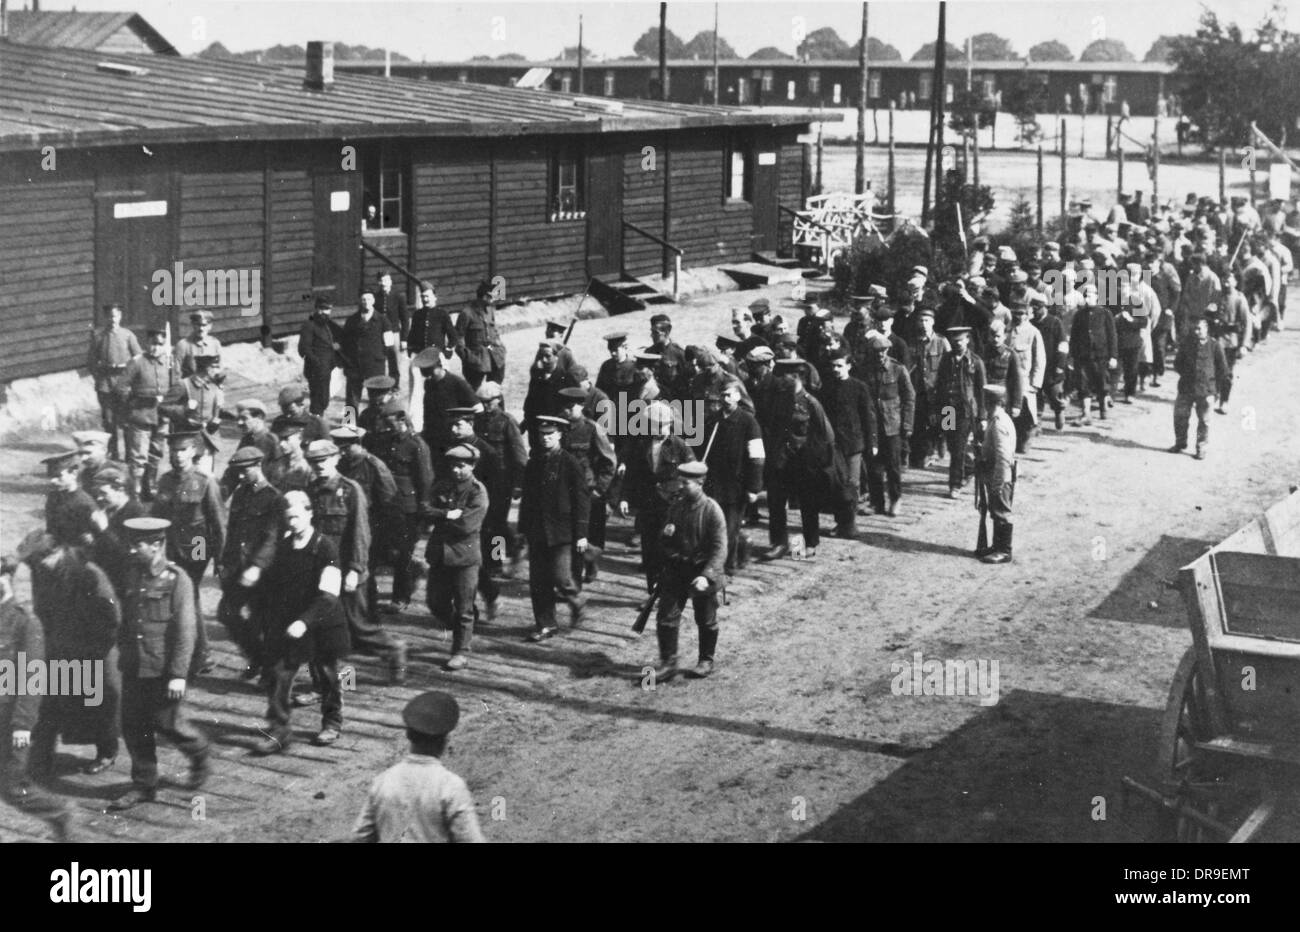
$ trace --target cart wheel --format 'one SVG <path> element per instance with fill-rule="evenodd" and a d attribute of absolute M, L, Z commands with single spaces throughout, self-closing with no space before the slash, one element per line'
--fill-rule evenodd
<path fill-rule="evenodd" d="M 1194 648 L 1188 648 L 1180 662 L 1172 682 L 1161 728 L 1158 771 L 1167 784 L 1175 788 L 1182 804 L 1212 818 L 1217 818 L 1219 805 L 1213 798 L 1207 798 L 1206 785 L 1215 783 L 1217 778 L 1212 772 L 1205 755 L 1196 749 L 1195 743 L 1212 738 L 1206 693 L 1197 665 Z M 1213 840 L 1203 826 L 1179 813 L 1171 813 L 1167 827 L 1170 840 L 1193 842 Z"/>

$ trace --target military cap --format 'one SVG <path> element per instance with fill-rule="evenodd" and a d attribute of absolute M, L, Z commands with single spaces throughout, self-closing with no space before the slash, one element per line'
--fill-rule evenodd
<path fill-rule="evenodd" d="M 584 403 L 588 396 L 588 391 L 579 387 L 567 387 L 558 392 L 559 397 L 565 399 L 566 407 L 576 403 Z"/>
<path fill-rule="evenodd" d="M 97 470 L 91 481 L 92 487 L 107 486 L 124 489 L 128 478 L 126 473 L 115 467 L 107 467 Z"/>
<path fill-rule="evenodd" d="M 912 267 L 909 278 L 921 277 L 927 279 L 929 278 L 929 269 L 925 266 L 921 265 L 917 265 Z"/>
<path fill-rule="evenodd" d="M 696 460 L 682 463 L 677 466 L 677 473 L 684 478 L 703 479 L 707 474 L 708 470 L 706 464 L 700 461 Z"/>
<path fill-rule="evenodd" d="M 988 382 L 984 386 L 984 392 L 991 396 L 1001 398 L 1006 396 L 1006 389 L 1002 384 Z"/>
<path fill-rule="evenodd" d="M 327 298 L 317 297 L 314 303 L 315 310 L 333 310 L 333 303 Z"/>
<path fill-rule="evenodd" d="M 935 318 L 935 310 L 930 307 L 921 307 L 917 312 L 917 318 L 928 318 L 932 320 Z"/>
<path fill-rule="evenodd" d="M 581 383 L 589 378 L 589 373 L 586 367 L 579 363 L 573 363 L 569 368 L 569 373 L 577 382 Z"/>
<path fill-rule="evenodd" d="M 64 451 L 42 460 L 46 467 L 47 476 L 52 477 L 60 475 L 68 471 L 77 469 L 81 463 L 81 455 L 79 451 Z"/>
<path fill-rule="evenodd" d="M 484 401 L 494 400 L 503 397 L 503 391 L 502 386 L 498 383 L 490 380 L 486 380 L 481 383 L 476 391 L 477 397 Z"/>
<path fill-rule="evenodd" d="M 787 332 L 779 335 L 777 338 L 778 343 L 786 345 L 797 345 L 798 341 L 797 335 L 792 332 Z"/>
<path fill-rule="evenodd" d="M 458 444 L 449 448 L 444 455 L 444 459 L 463 461 L 473 463 L 477 463 L 479 456 L 479 451 L 473 446 L 466 444 Z"/>
<path fill-rule="evenodd" d="M 279 393 L 277 398 L 279 406 L 282 407 L 302 401 L 307 397 L 307 393 L 304 387 L 300 385 L 290 385 L 282 388 Z"/>
<path fill-rule="evenodd" d="M 261 463 L 264 458 L 263 452 L 256 446 L 249 445 L 238 448 L 229 460 L 228 465 L 233 468 L 240 468 Z"/>
<path fill-rule="evenodd" d="M 999 261 L 1015 263 L 1014 262 L 1018 261 L 1015 251 L 1011 246 L 1003 245 L 998 248 L 997 253 L 997 257 Z"/>
<path fill-rule="evenodd" d="M 672 322 L 670 316 L 664 313 L 657 313 L 651 317 L 649 322 L 652 327 L 656 326 L 657 324 L 666 323 L 671 326 Z"/>
<path fill-rule="evenodd" d="M 748 305 L 748 309 L 753 312 L 754 311 L 770 312 L 770 300 L 766 298 L 759 298 Z"/>
<path fill-rule="evenodd" d="M 474 407 L 454 407 L 446 410 L 447 415 L 450 423 L 462 420 L 472 420 L 476 413 Z"/>
<path fill-rule="evenodd" d="M 637 352 L 635 355 L 635 361 L 642 364 L 653 365 L 657 364 L 663 357 L 659 354 L 644 352 Z"/>
<path fill-rule="evenodd" d="M 161 541 L 165 539 L 167 530 L 171 527 L 171 520 L 155 517 L 138 517 L 124 520 L 124 527 L 130 532 L 130 536 L 135 540 Z"/>
<path fill-rule="evenodd" d="M 388 402 L 384 403 L 380 409 L 380 413 L 386 417 L 403 417 L 407 414 L 405 404 L 399 400 L 394 399 Z"/>
<path fill-rule="evenodd" d="M 442 352 L 436 347 L 428 347 L 416 355 L 412 361 L 412 366 L 418 369 L 442 368 Z"/>
<path fill-rule="evenodd" d="M 356 425 L 344 425 L 330 430 L 329 436 L 336 444 L 347 444 L 359 442 L 363 438 L 366 433 L 365 429 Z"/>
<path fill-rule="evenodd" d="M 878 299 L 882 300 L 887 298 L 888 293 L 886 287 L 880 284 L 870 284 L 867 290 L 867 300 L 873 300 Z"/>
<path fill-rule="evenodd" d="M 456 727 L 459 717 L 459 707 L 455 698 L 447 693 L 439 691 L 430 691 L 418 695 L 405 706 L 402 713 L 403 722 L 409 730 L 425 735 L 436 737 L 448 734 Z"/>
<path fill-rule="evenodd" d="M 567 330 L 570 322 L 557 319 L 549 319 L 545 321 L 545 328 L 548 336 L 553 332 L 563 332 Z"/>
<path fill-rule="evenodd" d="M 564 345 L 561 340 L 552 337 L 548 337 L 539 341 L 538 346 L 539 349 L 544 348 L 550 349 L 553 353 L 558 355 Z"/>
<path fill-rule="evenodd" d="M 749 362 L 759 363 L 772 361 L 775 357 L 774 351 L 769 346 L 763 345 L 752 348 L 746 356 L 746 360 Z"/>
<path fill-rule="evenodd" d="M 890 349 L 892 344 L 889 338 L 878 332 L 873 332 L 867 338 L 867 343 L 872 350 Z"/>
<path fill-rule="evenodd" d="M 161 336 L 166 337 L 167 333 L 167 330 L 165 326 L 152 325 L 145 328 L 146 336 Z"/>
<path fill-rule="evenodd" d="M 718 348 L 723 349 L 739 346 L 741 341 L 734 333 L 728 332 L 719 332 L 716 337 L 715 344 Z"/>
<path fill-rule="evenodd" d="M 946 334 L 957 336 L 957 335 L 968 334 L 971 332 L 972 328 L 968 326 L 951 326 L 946 329 Z"/>
<path fill-rule="evenodd" d="M 537 419 L 538 430 L 544 433 L 562 429 L 568 427 L 570 422 L 566 418 L 549 415 L 540 415 Z"/>
<path fill-rule="evenodd" d="M 629 335 L 625 332 L 614 332 L 603 335 L 603 339 L 611 349 L 615 348 L 620 345 L 625 344 Z"/>
<path fill-rule="evenodd" d="M 173 432 L 168 439 L 169 445 L 174 449 L 197 448 L 202 444 L 202 439 L 198 431 Z"/>
<path fill-rule="evenodd" d="M 208 368 L 220 362 L 220 357 L 213 354 L 200 354 L 194 356 L 193 359 L 196 368 Z"/>
<path fill-rule="evenodd" d="M 98 443 L 106 445 L 110 441 L 110 436 L 107 432 L 92 430 L 75 431 L 71 435 L 73 441 L 79 445 L 94 443 Z"/>
<path fill-rule="evenodd" d="M 391 390 L 396 386 L 396 382 L 391 376 L 385 375 L 377 375 L 365 379 L 363 382 L 363 387 L 368 390 L 379 391 L 387 391 Z"/>
<path fill-rule="evenodd" d="M 806 365 L 806 361 L 796 356 L 775 360 L 775 365 L 793 371 Z"/>
<path fill-rule="evenodd" d="M 248 399 L 238 403 L 236 408 L 240 411 L 246 411 L 259 414 L 265 416 L 267 409 L 266 405 L 262 402 L 254 399 Z"/>
<path fill-rule="evenodd" d="M 191 322 L 196 323 L 210 324 L 213 320 L 213 314 L 207 310 L 200 309 L 190 313 L 189 318 Z"/>
<path fill-rule="evenodd" d="M 1028 281 L 1028 276 L 1027 272 L 1020 268 L 1016 268 L 1011 271 L 1008 277 L 1010 282 L 1020 284 Z"/>
<path fill-rule="evenodd" d="M 338 455 L 340 451 L 333 441 L 329 440 L 320 439 L 309 442 L 305 451 L 305 456 L 308 461 L 317 461 L 325 459 L 331 456 Z"/>
<path fill-rule="evenodd" d="M 305 424 L 300 421 L 289 419 L 284 419 L 273 425 L 272 429 L 278 438 L 283 439 L 287 439 L 293 435 L 302 433 L 305 429 Z"/>
<path fill-rule="evenodd" d="M 376 295 L 376 289 L 373 287 L 368 285 L 361 288 L 359 292 L 359 296 L 363 296 L 369 293 L 372 297 Z"/>
<path fill-rule="evenodd" d="M 873 307 L 870 312 L 872 317 L 879 320 L 885 320 L 894 317 L 896 312 L 895 308 L 887 304 L 883 303 Z"/>

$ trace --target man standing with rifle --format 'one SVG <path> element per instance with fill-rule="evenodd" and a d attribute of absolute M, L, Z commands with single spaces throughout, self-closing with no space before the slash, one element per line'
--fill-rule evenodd
<path fill-rule="evenodd" d="M 676 469 L 682 485 L 669 508 L 666 522 L 661 533 L 664 563 L 658 587 L 659 601 L 657 623 L 660 663 L 654 670 L 655 682 L 666 681 L 677 675 L 679 624 L 686 600 L 691 599 L 699 634 L 699 659 L 692 675 L 697 678 L 708 677 L 714 670 L 714 653 L 718 639 L 717 594 L 722 585 L 727 549 L 726 523 L 721 507 L 704 493 L 703 486 L 708 470 L 703 461 L 681 463 Z"/>
<path fill-rule="evenodd" d="M 976 555 L 985 563 L 993 564 L 1010 563 L 1012 558 L 1012 531 L 1011 512 L 1016 474 L 1016 435 L 1014 422 L 1005 409 L 1006 389 L 995 382 L 984 385 L 984 399 L 988 420 L 977 461 L 977 506 L 980 512 L 980 529 Z M 991 547 L 986 546 L 985 517 L 991 513 L 993 521 L 993 539 Z"/>

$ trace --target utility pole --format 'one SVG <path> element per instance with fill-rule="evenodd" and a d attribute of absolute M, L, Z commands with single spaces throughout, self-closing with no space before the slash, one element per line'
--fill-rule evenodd
<path fill-rule="evenodd" d="M 666 30 L 666 20 L 667 2 L 660 2 L 659 54 L 659 64 L 658 73 L 660 97 L 661 101 L 668 101 L 667 84 Z"/>
<path fill-rule="evenodd" d="M 713 47 L 713 87 L 712 102 L 716 107 L 719 103 L 719 72 L 718 3 L 715 2 L 714 16 Z"/>
<path fill-rule="evenodd" d="M 578 66 L 578 94 L 585 94 L 584 70 L 583 29 L 583 16 L 580 12 L 579 17 L 579 30 L 577 54 Z"/>
<path fill-rule="evenodd" d="M 855 172 L 855 193 L 861 195 L 866 190 L 865 167 L 866 132 L 866 119 L 867 99 L 869 90 L 867 45 L 868 29 L 868 2 L 862 2 L 862 22 L 859 58 L 859 94 L 857 120 L 857 138 Z"/>
<path fill-rule="evenodd" d="M 934 92 L 935 98 L 935 196 L 934 200 L 936 217 L 943 197 L 943 170 L 941 153 L 944 145 L 944 122 L 946 90 L 946 2 L 940 1 L 939 8 L 938 36 L 936 50 Z"/>

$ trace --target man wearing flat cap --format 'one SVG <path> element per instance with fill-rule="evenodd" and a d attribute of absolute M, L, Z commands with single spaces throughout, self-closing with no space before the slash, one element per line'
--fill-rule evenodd
<path fill-rule="evenodd" d="M 333 305 L 327 298 L 320 297 L 315 300 L 314 309 L 299 333 L 298 352 L 304 361 L 304 376 L 309 388 L 311 414 L 323 415 L 330 402 L 330 382 L 334 368 L 338 365 L 342 348 L 342 331 L 340 326 L 331 320 Z"/>
<path fill-rule="evenodd" d="M 278 436 L 281 427 L 288 423 L 296 423 L 301 429 L 301 442 L 305 444 L 314 440 L 327 438 L 329 429 L 323 416 L 311 412 L 308 405 L 309 395 L 308 388 L 298 383 L 282 387 L 278 394 L 277 401 L 280 413 L 270 422 L 270 431 Z"/>
<path fill-rule="evenodd" d="M 510 503 L 521 496 L 523 479 L 529 456 L 519 425 L 513 416 L 504 410 L 504 400 L 501 385 L 487 380 L 478 387 L 477 394 L 484 408 L 475 416 L 473 432 L 501 455 L 501 488 L 489 487 L 489 510 L 484 524 L 483 537 L 485 541 L 504 540 L 505 554 L 494 545 L 484 557 L 484 565 L 490 571 L 500 568 L 505 556 L 509 556 L 511 563 L 506 575 L 513 575 L 521 558 L 520 541 L 509 521 Z"/>
<path fill-rule="evenodd" d="M 478 406 L 479 402 L 474 390 L 463 377 L 446 370 L 442 356 L 435 348 L 429 347 L 413 359 L 412 366 L 425 373 L 423 388 L 423 427 L 421 433 L 436 461 L 453 443 L 447 411 L 456 408 Z"/>
<path fill-rule="evenodd" d="M 473 800 L 464 781 L 443 766 L 440 759 L 447 753 L 449 735 L 459 721 L 459 708 L 454 696 L 431 690 L 409 701 L 402 714 L 411 750 L 407 757 L 381 774 L 372 784 L 350 840 L 358 843 L 413 842 L 484 842 Z"/>
<path fill-rule="evenodd" d="M 76 451 L 66 450 L 43 460 L 49 487 L 45 503 L 46 530 L 60 545 L 76 547 L 86 546 L 92 541 L 95 530 L 91 517 L 95 509 L 95 503 L 80 485 L 81 454 Z"/>
<path fill-rule="evenodd" d="M 262 452 L 254 447 L 243 447 L 235 451 L 228 464 L 229 471 L 236 483 L 229 505 L 229 516 L 224 547 L 218 559 L 217 572 L 223 590 L 216 615 L 246 660 L 245 679 L 260 675 L 264 667 L 262 620 L 250 610 L 254 589 L 272 563 L 281 529 L 283 496 L 265 477 Z"/>
<path fill-rule="evenodd" d="M 506 349 L 497 328 L 493 301 L 494 285 L 489 281 L 481 281 L 477 287 L 474 300 L 467 303 L 461 312 L 456 323 L 460 338 L 460 344 L 457 351 L 462 361 L 462 370 L 467 381 L 475 390 L 485 379 L 499 383 L 503 381 L 506 356 Z"/>
<path fill-rule="evenodd" d="M 110 810 L 124 810 L 156 799 L 158 779 L 156 740 L 159 735 L 168 738 L 189 759 L 190 775 L 184 786 L 190 790 L 200 789 L 210 773 L 208 739 L 188 721 L 183 704 L 192 665 L 196 634 L 192 586 L 186 573 L 166 559 L 168 520 L 149 517 L 129 519 L 125 525 L 132 538 L 133 565 L 129 575 L 118 643 L 120 668 L 123 674 L 122 732 L 131 760 L 131 790 L 108 805 Z"/>
<path fill-rule="evenodd" d="M 392 565 L 395 552 L 403 552 L 407 543 L 403 540 L 406 525 L 401 516 L 396 482 L 385 463 L 367 450 L 364 444 L 365 431 L 358 426 L 345 425 L 332 429 L 329 436 L 341 453 L 337 467 L 341 475 L 357 483 L 365 496 L 371 533 L 371 543 L 366 586 L 368 613 L 375 626 L 379 624 L 377 573 L 381 566 Z"/>
<path fill-rule="evenodd" d="M 530 379 L 523 407 L 523 428 L 528 433 L 530 448 L 535 448 L 538 444 L 537 430 L 540 416 L 562 416 L 565 406 L 560 392 L 567 388 L 576 388 L 577 384 L 568 368 L 560 365 L 561 351 L 567 348 L 554 338 L 540 341 L 530 373 Z"/>
<path fill-rule="evenodd" d="M 471 474 L 486 490 L 489 515 L 494 498 L 503 497 L 507 503 L 507 515 L 512 488 L 506 486 L 506 471 L 502 454 L 498 449 L 476 433 L 476 412 L 470 408 L 460 408 L 447 412 L 452 420 L 452 432 L 455 446 L 462 446 L 475 450 L 476 457 L 472 465 Z M 489 533 L 486 514 L 480 525 L 481 562 L 478 566 L 478 587 L 484 598 L 488 622 L 495 619 L 500 586 L 491 571 L 494 550 L 498 561 L 502 558 L 501 545 L 504 538 L 494 540 L 494 535 Z M 444 459 L 444 463 L 439 471 L 439 479 L 448 478 L 457 468 L 454 461 Z"/>
<path fill-rule="evenodd" d="M 668 681 L 678 673 L 678 638 L 681 615 L 687 600 L 691 600 L 699 635 L 698 660 L 692 675 L 698 678 L 708 677 L 714 671 L 714 656 L 718 638 L 717 595 L 724 582 L 724 566 L 727 554 L 726 522 L 720 506 L 703 492 L 703 484 L 708 471 L 704 462 L 690 461 L 677 466 L 680 487 L 669 507 L 661 535 L 664 564 L 659 579 L 660 595 L 656 625 L 660 662 L 654 671 L 655 681 Z"/>
<path fill-rule="evenodd" d="M 875 354 L 868 363 L 864 378 L 873 406 L 875 434 L 868 439 L 873 452 L 867 467 L 868 493 L 871 505 L 876 514 L 896 515 L 897 504 L 901 494 L 901 477 L 904 451 L 912 432 L 915 409 L 915 393 L 907 370 L 890 356 L 891 344 L 882 334 L 873 333 L 868 341 Z"/>
<path fill-rule="evenodd" d="M 984 423 L 984 408 L 983 389 L 986 381 L 983 361 L 970 347 L 971 327 L 953 326 L 946 332 L 952 348 L 941 360 L 936 392 L 940 413 L 940 426 L 944 433 L 949 456 L 948 498 L 956 499 L 960 490 L 969 479 L 967 450 L 972 434 L 980 436 Z"/>
<path fill-rule="evenodd" d="M 937 390 L 940 365 L 943 357 L 951 348 L 946 338 L 935 332 L 935 311 L 929 307 L 922 307 L 917 312 L 916 317 L 918 329 L 910 348 L 914 364 L 911 374 L 915 397 L 914 435 L 909 447 L 910 466 L 924 468 L 942 456 L 941 407 L 938 403 Z"/>
<path fill-rule="evenodd" d="M 805 555 L 814 557 L 820 540 L 819 517 L 820 472 L 832 459 L 833 430 L 820 403 L 804 388 L 803 375 L 806 363 L 796 357 L 777 360 L 776 380 L 768 403 L 758 405 L 767 422 L 761 421 L 765 440 L 765 480 L 768 491 L 770 549 L 762 557 L 766 560 L 780 559 L 790 553 L 786 509 L 793 494 L 798 496 Z"/>
<path fill-rule="evenodd" d="M 429 610 L 436 620 L 453 629 L 452 654 L 445 666 L 451 672 L 468 666 L 472 642 L 475 611 L 475 596 L 482 557 L 480 536 L 488 505 L 488 492 L 472 473 L 480 455 L 474 447 L 466 444 L 455 444 L 444 455 L 445 471 L 433 487 L 431 515 L 433 520 L 426 557 L 429 568 L 427 595 Z"/>
<path fill-rule="evenodd" d="M 152 327 L 148 332 L 144 352 L 129 362 L 117 389 L 126 412 L 126 436 L 133 493 L 143 501 L 151 501 L 161 458 L 167 425 L 159 410 L 160 404 L 179 380 L 179 375 L 166 353 L 166 332 Z"/>
<path fill-rule="evenodd" d="M 404 611 L 408 606 L 420 572 L 413 557 L 421 535 L 421 524 L 430 514 L 430 492 L 434 479 L 432 457 L 426 442 L 411 426 L 402 403 L 392 399 L 379 410 L 382 416 L 375 442 L 367 448 L 388 467 L 396 487 L 396 509 L 400 514 L 401 532 L 393 535 L 394 561 L 392 593 L 389 609 L 396 612 Z"/>
<path fill-rule="evenodd" d="M 562 434 L 569 424 L 566 418 L 543 414 L 537 418 L 538 443 L 533 447 L 525 472 L 518 526 L 529 547 L 529 586 L 535 625 L 529 640 L 539 642 L 553 637 L 558 631 L 555 619 L 556 596 L 568 604 L 573 626 L 582 623 L 585 601 L 572 577 L 573 552 L 580 554 L 587 549 L 588 524 L 591 504 L 584 468 L 577 458 L 562 448 Z"/>

